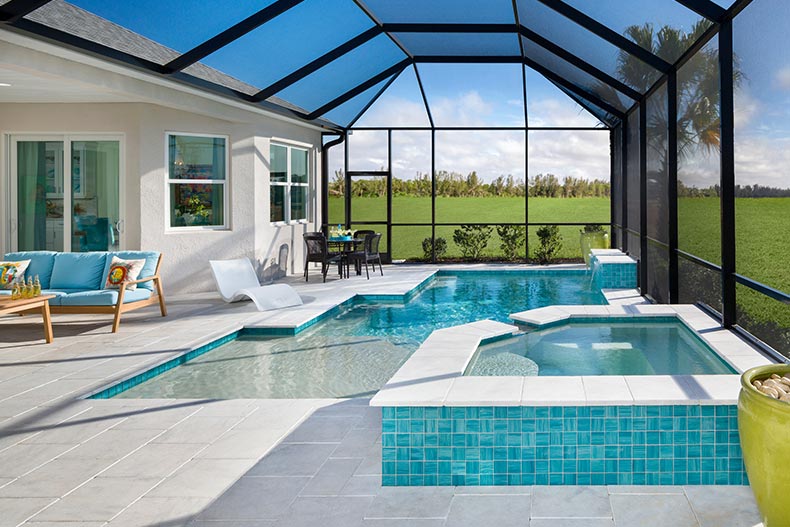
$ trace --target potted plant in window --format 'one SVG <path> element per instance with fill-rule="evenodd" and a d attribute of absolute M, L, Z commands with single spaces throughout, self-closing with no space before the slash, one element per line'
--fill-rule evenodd
<path fill-rule="evenodd" d="M 587 224 L 580 232 L 580 239 L 581 251 L 586 265 L 589 265 L 590 253 L 591 249 L 604 249 L 609 247 L 608 234 L 604 229 L 602 225 L 592 224 Z"/>
<path fill-rule="evenodd" d="M 198 195 L 193 195 L 184 201 L 179 209 L 176 209 L 176 215 L 183 221 L 185 226 L 204 225 L 208 223 L 211 214 L 211 210 L 203 201 Z"/>

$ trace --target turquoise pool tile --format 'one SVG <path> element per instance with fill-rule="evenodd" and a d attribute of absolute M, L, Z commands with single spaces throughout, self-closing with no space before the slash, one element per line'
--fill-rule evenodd
<path fill-rule="evenodd" d="M 486 475 L 490 476 L 494 474 L 494 462 L 490 460 L 484 460 L 480 462 L 480 466 L 479 470 L 481 475 Z"/>
<path fill-rule="evenodd" d="M 731 410 L 719 411 L 720 416 L 699 417 L 710 410 L 699 407 L 653 406 L 627 407 L 484 407 L 470 411 L 466 408 L 409 410 L 408 415 L 388 410 L 381 428 L 409 430 L 400 434 L 382 433 L 382 456 L 397 457 L 410 463 L 383 466 L 383 470 L 405 471 L 410 476 L 422 476 L 423 484 L 449 484 L 442 474 L 450 470 L 455 479 L 478 484 L 502 484 L 504 474 L 507 482 L 522 481 L 564 484 L 569 481 L 636 482 L 633 484 L 654 484 L 678 481 L 701 482 L 705 471 L 714 473 L 714 481 L 743 482 L 745 477 L 737 433 L 737 419 L 730 416 Z M 712 430 L 706 432 L 701 428 L 709 418 Z M 408 424 L 398 425 L 402 416 Z M 654 431 L 637 430 L 654 426 Z M 591 432 L 583 429 L 590 427 L 600 430 Z M 398 447 L 396 452 L 392 447 L 393 440 Z"/>

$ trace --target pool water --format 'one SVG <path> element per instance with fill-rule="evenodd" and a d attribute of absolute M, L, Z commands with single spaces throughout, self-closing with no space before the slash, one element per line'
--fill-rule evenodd
<path fill-rule="evenodd" d="M 136 398 L 281 398 L 346 397 L 372 395 L 389 379 L 433 330 L 488 318 L 508 323 L 509 314 L 548 305 L 605 304 L 605 299 L 599 290 L 591 289 L 589 274 L 583 271 L 523 272 L 475 272 L 441 273 L 424 289 L 408 302 L 366 302 L 356 303 L 293 337 L 243 336 L 121 393 L 117 397 Z"/>
<path fill-rule="evenodd" d="M 683 324 L 677 321 L 652 322 L 596 323 L 569 323 L 554 328 L 530 332 L 516 337 L 481 346 L 467 369 L 466 375 L 482 375 L 505 376 L 514 375 L 567 376 L 596 375 L 650 375 L 731 374 L 736 373 L 708 346 Z"/>

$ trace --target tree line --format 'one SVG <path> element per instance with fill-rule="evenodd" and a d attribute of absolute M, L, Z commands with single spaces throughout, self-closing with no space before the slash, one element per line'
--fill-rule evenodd
<path fill-rule="evenodd" d="M 778 198 L 790 197 L 790 188 L 782 188 L 766 186 L 757 184 L 753 185 L 735 185 L 735 198 L 767 198 L 771 197 Z M 678 196 L 695 198 L 704 197 L 720 197 L 721 193 L 721 189 L 719 185 L 713 185 L 706 187 L 687 186 L 678 180 Z"/>
<path fill-rule="evenodd" d="M 553 174 L 539 174 L 530 178 L 527 186 L 522 178 L 517 178 L 511 175 L 500 176 L 489 182 L 483 181 L 474 171 L 466 175 L 441 170 L 436 172 L 435 183 L 437 197 L 524 197 L 526 192 L 532 197 L 573 198 L 578 197 L 610 197 L 610 182 L 598 179 L 591 180 L 568 176 L 561 179 Z M 392 178 L 392 188 L 393 196 L 431 196 L 432 184 L 430 174 L 418 173 L 414 179 Z M 387 192 L 386 177 L 353 178 L 351 184 L 351 195 L 355 197 L 385 197 Z M 345 194 L 345 178 L 342 170 L 338 170 L 329 184 L 329 194 L 337 197 Z"/>

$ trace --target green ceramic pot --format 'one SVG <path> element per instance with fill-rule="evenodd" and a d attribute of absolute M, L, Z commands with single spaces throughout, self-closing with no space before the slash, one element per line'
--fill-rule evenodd
<path fill-rule="evenodd" d="M 787 438 L 790 427 L 790 403 L 779 401 L 758 391 L 752 384 L 753 380 L 766 378 L 775 373 L 781 376 L 790 372 L 790 365 L 769 365 L 749 369 L 741 376 L 741 389 L 738 405 L 738 424 L 744 461 L 750 484 L 763 519 L 765 527 L 775 527 L 786 526 L 790 520 L 790 471 L 787 464 L 790 459 L 790 442 Z"/>
<path fill-rule="evenodd" d="M 590 253 L 591 249 L 602 249 L 609 248 L 608 233 L 604 232 L 582 232 L 580 235 L 580 239 L 581 251 L 586 265 L 589 265 Z"/>

